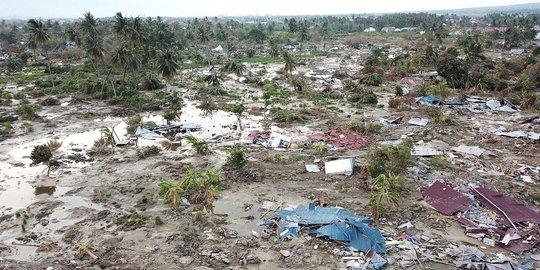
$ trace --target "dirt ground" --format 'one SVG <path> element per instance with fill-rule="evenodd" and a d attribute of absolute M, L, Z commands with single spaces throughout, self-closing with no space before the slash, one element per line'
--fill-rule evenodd
<path fill-rule="evenodd" d="M 31 121 L 34 130 L 26 133 L 19 126 L 13 135 L 0 143 L 0 235 L 0 268 L 7 269 L 343 269 L 348 267 L 341 257 L 359 254 L 346 251 L 337 243 L 304 235 L 290 241 L 274 242 L 253 236 L 252 231 L 261 232 L 257 224 L 265 213 L 264 204 L 270 202 L 275 206 L 284 201 L 284 207 L 308 203 L 314 198 L 324 198 L 330 206 L 340 206 L 360 215 L 371 215 L 367 205 L 370 195 L 367 175 L 363 167 L 369 151 L 381 143 L 392 142 L 405 134 L 417 144 L 431 143 L 443 152 L 443 168 L 432 168 L 429 157 L 413 157 L 414 164 L 403 177 L 410 190 L 396 209 L 392 209 L 387 219 L 374 222 L 387 239 L 398 239 L 402 231 L 397 226 L 408 221 L 415 226 L 406 233 L 414 237 L 426 236 L 434 254 L 439 254 L 450 244 L 468 244 L 478 246 L 488 254 L 502 253 L 520 262 L 520 257 L 498 247 L 490 247 L 465 235 L 465 231 L 455 219 L 435 212 L 422 202 L 422 192 L 437 179 L 452 183 L 457 190 L 467 193 L 467 183 L 495 188 L 538 211 L 540 199 L 540 175 L 531 173 L 534 183 L 516 182 L 516 171 L 521 165 L 540 166 L 540 141 L 496 136 L 488 130 L 502 126 L 510 130 L 540 131 L 540 125 L 518 124 L 534 114 L 523 111 L 513 113 L 485 111 L 479 113 L 445 107 L 440 109 L 455 117 L 457 122 L 454 126 L 431 123 L 424 127 L 406 124 L 409 118 L 417 116 L 429 119 L 424 104 L 413 103 L 405 110 L 390 109 L 387 105 L 392 93 L 376 92 L 381 106 L 364 107 L 361 114 L 352 113 L 355 109 L 343 104 L 336 104 L 343 112 L 313 107 L 308 123 L 282 126 L 270 122 L 271 129 L 290 135 L 303 146 L 307 136 L 339 126 L 362 121 L 380 122 L 404 116 L 403 123 L 396 125 L 385 124 L 381 134 L 369 135 L 370 145 L 360 150 L 334 152 L 331 156 L 357 156 L 355 172 L 350 176 L 328 176 L 323 173 L 306 173 L 304 164 L 320 159 L 308 146 L 299 150 L 277 150 L 247 145 L 249 160 L 245 170 L 238 172 L 224 167 L 228 147 L 239 142 L 238 131 L 228 128 L 237 118 L 228 112 L 219 111 L 210 116 L 203 116 L 195 106 L 197 102 L 186 89 L 174 89 L 183 94 L 187 105 L 179 122 L 200 123 L 206 130 L 195 135 L 210 139 L 211 155 L 195 155 L 187 144 L 177 151 L 164 151 L 159 155 L 140 160 L 136 154 L 142 145 L 152 145 L 158 142 L 141 140 L 139 147 L 117 147 L 111 155 L 89 156 L 88 151 L 102 126 L 113 127 L 120 136 L 125 135 L 126 117 L 116 116 L 117 108 L 96 102 L 74 103 L 67 97 L 62 105 L 43 107 L 38 120 Z M 199 169 L 223 169 L 225 189 L 219 193 L 214 205 L 213 213 L 195 214 L 196 206 L 183 203 L 175 211 L 155 197 L 160 179 L 178 180 L 186 175 L 186 166 Z M 46 177 L 44 165 L 31 166 L 29 157 L 32 147 L 54 138 L 64 142 L 57 155 L 61 164 Z M 240 138 L 265 126 L 263 103 L 246 99 L 248 108 Z M 329 73 L 343 66 L 337 58 L 316 58 L 303 67 L 304 71 Z M 438 256 L 440 262 L 427 262 L 409 267 L 431 269 L 454 269 L 453 259 L 443 255 Z M 460 144 L 479 146 L 488 152 L 479 157 L 463 155 L 450 150 Z M 25 209 L 29 214 L 25 233 L 21 228 L 22 220 L 14 214 Z M 78 245 L 93 243 L 92 252 L 97 259 L 77 250 Z M 237 81 L 228 80 L 226 84 L 238 87 L 239 91 L 257 91 Z M 394 263 L 388 267 L 398 269 L 399 254 L 390 249 L 389 255 Z M 267 69 L 271 73 L 278 69 L 279 64 L 270 64 Z M 281 250 L 293 251 L 290 257 L 282 257 Z M 348 54 L 361 53 L 351 49 Z"/>

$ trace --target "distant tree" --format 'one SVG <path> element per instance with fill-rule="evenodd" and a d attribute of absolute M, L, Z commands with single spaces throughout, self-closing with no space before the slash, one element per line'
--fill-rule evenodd
<path fill-rule="evenodd" d="M 284 62 L 284 68 L 283 70 L 287 73 L 292 73 L 296 68 L 296 63 L 293 57 L 289 52 L 285 51 L 283 51 L 281 55 L 282 58 Z"/>
<path fill-rule="evenodd" d="M 166 90 L 168 90 L 168 86 L 180 68 L 179 57 L 174 50 L 170 49 L 169 50 L 163 51 L 159 53 L 157 61 L 158 62 L 157 66 L 157 70 L 160 75 L 165 79 L 166 83 Z"/>
<path fill-rule="evenodd" d="M 288 24 L 289 32 L 292 33 L 296 33 L 298 30 L 298 24 L 295 18 L 290 18 L 292 19 L 288 20 Z"/>
<path fill-rule="evenodd" d="M 254 27 L 256 28 L 252 28 L 249 33 L 249 37 L 257 43 L 260 44 L 262 44 L 266 38 L 266 35 L 260 27 Z"/>
<path fill-rule="evenodd" d="M 49 74 L 52 74 L 51 69 L 51 59 L 49 58 L 48 51 L 46 45 L 52 39 L 48 32 L 48 28 L 44 24 L 41 19 L 37 20 L 31 18 L 27 23 L 27 29 L 29 36 L 29 41 L 37 46 L 41 46 L 47 60 L 48 64 Z M 51 76 L 51 81 L 53 89 L 55 88 L 54 76 Z"/>

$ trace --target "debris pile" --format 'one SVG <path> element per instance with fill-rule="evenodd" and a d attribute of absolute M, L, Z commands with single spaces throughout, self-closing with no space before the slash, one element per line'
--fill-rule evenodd
<path fill-rule="evenodd" d="M 359 216 L 344 209 L 340 208 L 317 207 L 312 203 L 308 205 L 299 205 L 293 210 L 282 210 L 274 214 L 273 218 L 265 221 L 260 225 L 265 227 L 265 231 L 281 239 L 296 237 L 303 231 L 311 235 L 318 237 L 325 237 L 341 244 L 352 250 L 357 250 L 366 253 L 371 251 L 380 254 L 386 254 L 385 241 L 381 233 L 378 229 L 369 226 L 371 219 L 367 217 Z M 374 255 L 370 263 L 370 267 L 377 269 L 383 267 L 386 263 L 382 257 Z M 385 263 L 380 263 L 382 259 Z M 374 262 L 379 262 L 375 266 Z"/>
<path fill-rule="evenodd" d="M 540 214 L 529 208 L 523 204 L 515 201 L 499 192 L 486 188 L 470 186 L 471 196 L 466 196 L 458 192 L 448 185 L 440 182 L 436 180 L 423 194 L 425 201 L 437 211 L 449 216 L 459 212 L 457 219 L 460 223 L 464 225 L 468 236 L 475 238 L 490 246 L 498 245 L 517 254 L 521 254 L 531 250 L 539 243 L 540 231 Z"/>
<path fill-rule="evenodd" d="M 315 134 L 308 137 L 314 142 L 323 141 L 332 146 L 338 148 L 344 148 L 348 150 L 357 150 L 362 148 L 368 144 L 367 139 L 360 133 L 349 131 L 345 131 L 340 128 L 335 128 L 323 133 Z"/>

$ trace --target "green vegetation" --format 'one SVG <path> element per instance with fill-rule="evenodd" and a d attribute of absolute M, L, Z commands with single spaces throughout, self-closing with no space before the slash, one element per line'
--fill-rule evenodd
<path fill-rule="evenodd" d="M 373 178 L 390 173 L 398 175 L 405 171 L 407 167 L 411 165 L 411 151 L 413 147 L 413 143 L 411 139 L 406 139 L 400 145 L 381 146 L 373 150 L 370 154 L 367 161 L 368 171 Z"/>
<path fill-rule="evenodd" d="M 324 154 L 328 151 L 327 144 L 325 142 L 321 141 L 320 142 L 314 143 L 312 146 L 312 148 L 315 154 L 319 155 L 323 155 Z"/>
<path fill-rule="evenodd" d="M 140 151 L 139 149 L 137 154 L 139 159 L 145 159 L 149 157 L 156 156 L 160 154 L 161 154 L 161 150 L 158 146 L 152 145 L 154 146 L 149 146 L 143 147 Z"/>
<path fill-rule="evenodd" d="M 26 120 L 30 120 L 34 119 L 38 117 L 37 110 L 36 108 L 28 104 L 21 104 L 16 110 L 19 115 L 20 115 L 21 119 Z"/>
<path fill-rule="evenodd" d="M 229 155 L 227 158 L 227 164 L 232 168 L 237 170 L 241 169 L 246 165 L 248 158 L 247 153 L 246 155 L 246 150 L 242 148 L 239 146 L 234 146 L 229 153 Z"/>
<path fill-rule="evenodd" d="M 47 175 L 49 175 L 51 166 L 51 159 L 53 155 L 51 150 L 47 144 L 42 144 L 44 145 L 38 145 L 33 148 L 31 152 L 30 159 L 32 160 L 32 164 L 35 165 L 42 163 L 46 165 L 47 165 Z"/>
<path fill-rule="evenodd" d="M 207 141 L 199 139 L 198 139 L 191 134 L 189 134 L 184 137 L 193 147 L 198 155 L 205 155 L 209 153 L 210 151 L 209 145 Z"/>
<path fill-rule="evenodd" d="M 387 174 L 382 174 L 372 179 L 370 185 L 371 189 L 376 192 L 371 196 L 368 204 L 372 213 L 373 219 L 378 219 L 387 215 L 389 208 L 397 207 L 400 201 L 399 197 L 401 193 L 405 192 L 405 185 L 402 179 L 398 176 L 392 173 Z"/>
<path fill-rule="evenodd" d="M 221 180 L 221 173 L 215 170 L 210 170 L 202 172 L 189 169 L 187 177 L 178 182 L 175 183 L 169 180 L 162 179 L 158 184 L 159 190 L 156 195 L 158 197 L 162 199 L 164 204 L 168 204 L 172 208 L 177 208 L 180 202 L 180 198 L 184 197 L 188 199 L 190 203 L 200 204 L 211 209 L 215 197 L 218 191 L 222 189 Z"/>

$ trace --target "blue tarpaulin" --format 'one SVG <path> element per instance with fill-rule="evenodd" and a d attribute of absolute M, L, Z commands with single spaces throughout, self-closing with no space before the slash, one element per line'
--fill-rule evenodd
<path fill-rule="evenodd" d="M 441 105 L 441 101 L 433 96 L 424 96 L 422 97 L 418 97 L 416 98 L 416 102 L 422 102 L 432 104 L 438 106 L 440 106 Z"/>
<path fill-rule="evenodd" d="M 308 234 L 313 234 L 319 237 L 326 237 L 363 252 L 367 252 L 371 250 L 377 253 L 386 254 L 384 238 L 378 229 L 370 227 L 371 219 L 367 217 L 360 216 L 341 208 L 337 208 L 317 207 L 312 204 L 307 205 L 300 205 L 293 210 L 281 210 L 274 215 L 280 219 L 278 224 L 284 224 L 278 227 L 277 232 L 278 236 L 283 232 L 288 230 L 291 234 L 296 235 L 304 227 L 309 227 Z M 265 221 L 261 226 L 270 227 L 277 223 Z M 286 232 L 282 237 L 285 237 L 290 234 Z"/>

